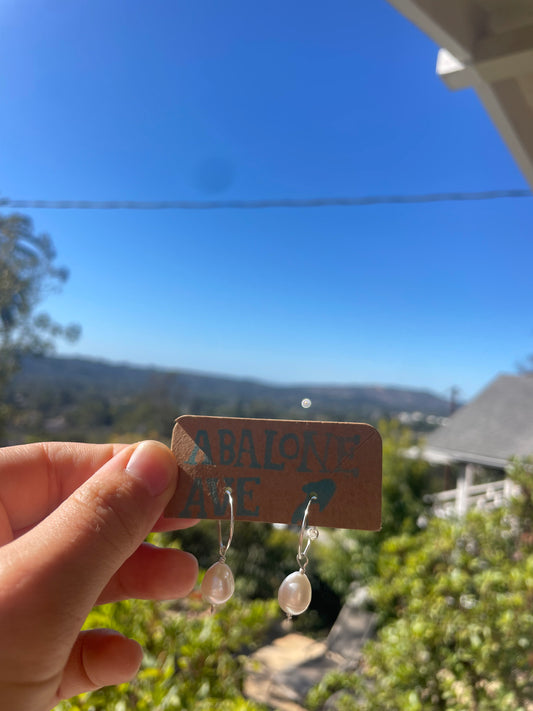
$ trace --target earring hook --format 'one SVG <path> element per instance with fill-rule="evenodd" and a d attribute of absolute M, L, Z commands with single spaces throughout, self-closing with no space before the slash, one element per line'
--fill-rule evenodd
<path fill-rule="evenodd" d="M 306 554 L 308 550 L 312 540 L 317 540 L 319 533 L 316 527 L 312 527 L 307 530 L 307 521 L 310 507 L 312 503 L 318 500 L 317 495 L 312 495 L 309 500 L 305 509 L 299 535 L 298 553 L 296 557 L 297 562 L 300 567 L 301 572 L 304 572 L 308 562 L 308 558 Z M 302 551 L 303 540 L 306 529 L 307 533 L 307 541 L 304 549 Z"/>
<path fill-rule="evenodd" d="M 230 547 L 233 538 L 234 530 L 234 518 L 233 505 L 232 490 L 230 487 L 226 487 L 223 494 L 228 497 L 230 509 L 230 528 L 227 543 L 224 545 L 222 541 L 222 525 L 220 520 L 218 521 L 219 543 L 219 562 L 225 562 L 226 555 Z"/>

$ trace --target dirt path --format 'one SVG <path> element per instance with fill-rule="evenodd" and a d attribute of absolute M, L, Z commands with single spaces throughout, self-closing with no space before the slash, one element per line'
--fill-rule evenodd
<path fill-rule="evenodd" d="M 326 650 L 325 643 L 316 641 L 298 633 L 290 633 L 274 640 L 272 644 L 262 648 L 250 656 L 248 663 L 248 673 L 244 688 L 245 696 L 255 701 L 267 704 L 272 708 L 281 711 L 305 711 L 304 707 L 298 704 L 294 692 L 286 687 L 281 688 L 274 680 L 275 675 L 299 664 L 323 656 Z"/>

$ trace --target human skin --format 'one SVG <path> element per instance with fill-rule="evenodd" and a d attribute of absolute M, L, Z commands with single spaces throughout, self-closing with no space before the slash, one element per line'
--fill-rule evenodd
<path fill-rule="evenodd" d="M 176 462 L 170 450 L 160 443 L 148 441 L 135 445 L 109 444 L 40 443 L 0 449 L 0 696 L 2 709 L 13 711 L 48 711 L 61 700 L 83 692 L 133 679 L 143 658 L 140 644 L 112 630 L 79 631 L 93 605 L 129 598 L 164 600 L 187 596 L 196 582 L 198 567 L 193 555 L 174 549 L 161 549 L 142 542 L 150 531 L 178 529 L 191 525 L 193 521 L 162 518 L 163 510 L 176 489 L 178 473 Z"/>

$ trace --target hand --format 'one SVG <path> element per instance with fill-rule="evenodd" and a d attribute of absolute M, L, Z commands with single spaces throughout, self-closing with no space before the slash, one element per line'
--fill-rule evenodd
<path fill-rule="evenodd" d="M 150 531 L 190 526 L 194 522 L 160 518 L 177 485 L 177 466 L 171 451 L 158 442 L 144 442 L 138 445 L 91 445 L 58 443 L 25 445 L 0 449 L 0 646 L 0 707 L 10 711 L 47 711 L 63 699 L 86 691 L 130 680 L 137 673 L 143 654 L 138 643 L 110 630 L 79 631 L 93 605 L 127 598 L 168 599 L 186 596 L 195 584 L 198 569 L 195 557 L 176 549 L 159 549 L 142 542 Z"/>

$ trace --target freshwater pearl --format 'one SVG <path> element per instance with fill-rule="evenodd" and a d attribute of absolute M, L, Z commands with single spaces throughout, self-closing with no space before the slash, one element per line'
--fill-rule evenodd
<path fill-rule="evenodd" d="M 203 596 L 206 601 L 213 605 L 219 605 L 224 603 L 231 598 L 235 587 L 234 578 L 231 570 L 227 564 L 219 561 L 211 566 L 207 571 L 203 579 L 201 586 L 201 591 Z"/>
<path fill-rule="evenodd" d="M 289 616 L 298 615 L 304 612 L 310 604 L 312 593 L 311 585 L 305 573 L 301 571 L 297 571 L 287 576 L 281 584 L 278 593 L 278 599 L 281 609 Z"/>

